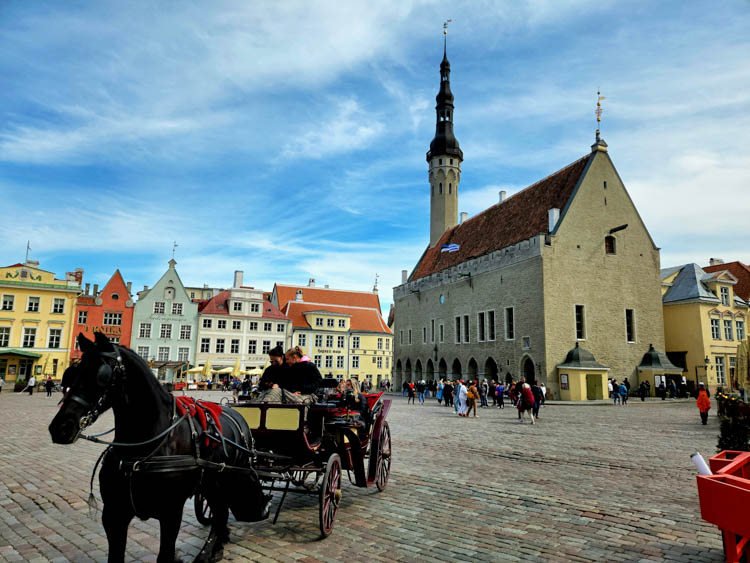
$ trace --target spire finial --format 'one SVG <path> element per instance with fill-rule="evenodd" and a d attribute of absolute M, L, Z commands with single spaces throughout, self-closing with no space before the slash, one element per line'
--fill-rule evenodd
<path fill-rule="evenodd" d="M 600 139 L 600 128 L 601 116 L 603 112 L 600 101 L 607 99 L 603 96 L 601 96 L 601 91 L 597 91 L 597 101 L 595 113 L 596 117 L 597 124 L 596 133 L 596 141 L 598 142 Z"/>
<path fill-rule="evenodd" d="M 444 23 L 442 27 L 443 27 L 444 42 L 444 59 L 447 59 L 447 32 L 448 24 L 452 22 L 452 19 L 447 19 Z"/>
<path fill-rule="evenodd" d="M 28 263 L 29 259 L 29 255 L 31 250 L 30 244 L 30 240 L 27 240 L 26 255 L 25 263 Z"/>
<path fill-rule="evenodd" d="M 172 256 L 172 260 L 174 260 L 176 248 L 179 246 L 177 242 L 175 240 L 173 243 Z"/>

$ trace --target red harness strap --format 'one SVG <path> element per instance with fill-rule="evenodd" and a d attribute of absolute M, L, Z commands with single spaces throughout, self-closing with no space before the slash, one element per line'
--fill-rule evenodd
<path fill-rule="evenodd" d="M 208 416 L 210 416 L 218 431 L 222 431 L 220 416 L 222 412 L 222 407 L 218 404 L 200 400 L 185 396 L 179 396 L 174 399 L 176 399 L 177 412 L 182 416 L 189 412 L 190 417 L 197 419 L 204 431 L 208 430 Z M 217 447 L 218 443 L 205 438 L 206 445 L 212 444 Z"/>

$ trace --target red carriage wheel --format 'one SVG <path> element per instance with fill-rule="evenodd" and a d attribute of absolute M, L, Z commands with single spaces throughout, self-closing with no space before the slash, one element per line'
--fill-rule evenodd
<path fill-rule="evenodd" d="M 211 522 L 211 515 L 212 517 L 211 509 L 206 499 L 199 490 L 194 494 L 194 507 L 197 520 L 204 525 L 209 525 Z"/>
<path fill-rule="evenodd" d="M 387 485 L 391 468 L 391 435 L 388 423 L 384 421 L 380 437 L 378 443 L 376 475 L 375 476 L 375 483 L 379 491 L 384 490 Z"/>
<path fill-rule="evenodd" d="M 340 503 L 341 497 L 341 484 L 342 469 L 340 456 L 335 453 L 329 457 L 323 478 L 320 485 L 319 497 L 320 499 L 319 514 L 320 528 L 322 537 L 326 537 L 330 535 L 334 525 L 336 513 Z"/>

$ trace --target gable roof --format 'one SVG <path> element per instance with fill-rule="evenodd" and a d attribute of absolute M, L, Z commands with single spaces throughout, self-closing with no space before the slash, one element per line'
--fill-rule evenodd
<path fill-rule="evenodd" d="M 303 286 L 284 285 L 276 284 L 274 290 L 279 308 L 283 310 L 285 306 L 288 302 L 296 300 L 296 295 L 298 290 L 302 290 L 303 303 L 315 303 L 327 305 L 332 305 L 374 308 L 380 311 L 380 304 L 378 294 L 373 292 L 366 292 L 351 290 L 344 290 Z"/>
<path fill-rule="evenodd" d="M 720 303 L 720 300 L 704 285 L 704 280 L 709 279 L 711 276 L 707 274 L 695 263 L 690 263 L 679 267 L 679 272 L 665 293 L 662 299 L 663 303 L 671 303 L 690 300 L 700 300 L 715 303 Z M 674 274 L 675 268 L 665 268 L 660 271 L 660 275 L 662 280 Z"/>
<path fill-rule="evenodd" d="M 703 267 L 703 270 L 707 272 L 713 272 L 727 270 L 737 278 L 737 283 L 734 287 L 734 293 L 739 297 L 746 302 L 750 300 L 750 267 L 739 261 L 732 262 Z"/>
<path fill-rule="evenodd" d="M 229 307 L 227 303 L 231 296 L 231 290 L 225 290 L 210 299 L 206 300 L 193 300 L 194 303 L 198 302 L 199 308 L 199 312 L 204 315 L 225 315 L 229 316 Z M 274 304 L 269 301 L 264 300 L 261 305 L 262 309 L 262 319 L 288 320 L 288 317 L 282 313 Z"/>
<path fill-rule="evenodd" d="M 293 328 L 312 328 L 305 317 L 305 313 L 317 312 L 323 314 L 350 315 L 350 331 L 365 331 L 392 334 L 392 332 L 386 324 L 378 309 L 372 308 L 346 307 L 326 304 L 322 310 L 320 304 L 311 304 L 292 300 L 287 303 L 282 311 L 292 320 Z"/>
<path fill-rule="evenodd" d="M 563 210 L 570 199 L 588 164 L 596 153 L 590 153 L 549 176 L 527 187 L 481 213 L 446 231 L 434 247 L 426 249 L 411 275 L 409 281 L 419 279 L 479 256 L 501 249 L 530 238 L 537 234 L 549 232 L 548 210 L 552 208 Z M 461 247 L 455 252 L 441 252 L 441 245 L 457 244 Z"/>

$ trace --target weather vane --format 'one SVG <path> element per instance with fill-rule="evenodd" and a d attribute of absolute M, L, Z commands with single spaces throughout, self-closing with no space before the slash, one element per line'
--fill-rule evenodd
<path fill-rule="evenodd" d="M 597 122 L 596 135 L 596 139 L 599 141 L 601 116 L 603 112 L 600 101 L 607 99 L 603 96 L 601 96 L 601 91 L 597 91 L 597 101 L 595 113 Z"/>
<path fill-rule="evenodd" d="M 449 22 L 450 23 L 452 23 L 452 19 L 447 19 L 444 23 L 442 27 L 443 27 L 443 34 L 446 35 L 447 35 L 447 30 Z"/>
<path fill-rule="evenodd" d="M 175 240 L 173 243 L 172 255 L 172 259 L 174 260 L 176 248 L 179 246 Z"/>
<path fill-rule="evenodd" d="M 373 291 L 377 291 L 378 283 L 379 276 L 377 272 L 375 275 L 375 281 L 373 289 Z"/>

